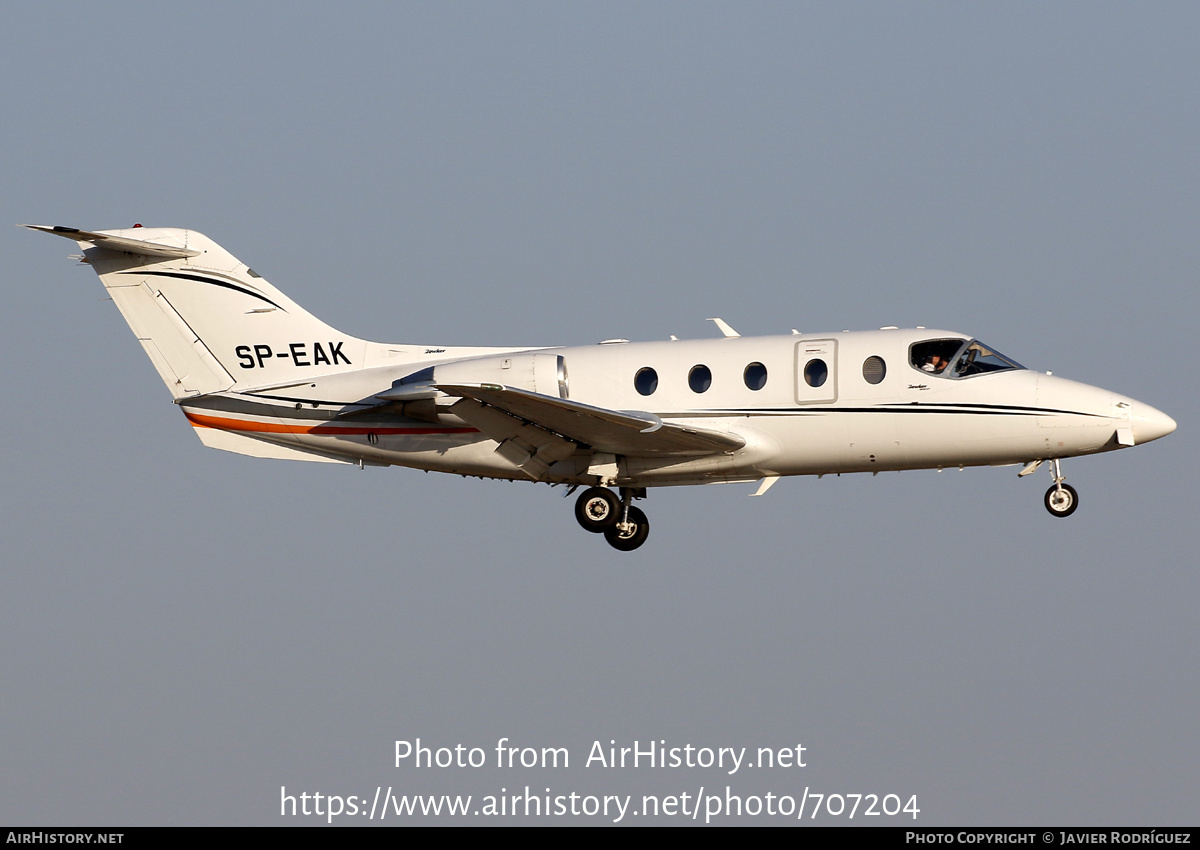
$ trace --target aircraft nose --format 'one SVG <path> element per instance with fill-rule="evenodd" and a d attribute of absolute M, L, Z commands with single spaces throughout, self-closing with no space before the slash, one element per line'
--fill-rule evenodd
<path fill-rule="evenodd" d="M 1133 432 L 1135 444 L 1139 445 L 1165 436 L 1173 432 L 1177 428 L 1175 420 L 1155 408 L 1139 403 L 1134 403 L 1130 417 L 1130 425 Z"/>

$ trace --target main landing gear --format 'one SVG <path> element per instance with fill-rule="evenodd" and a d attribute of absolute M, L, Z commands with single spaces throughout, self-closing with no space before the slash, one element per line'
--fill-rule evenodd
<path fill-rule="evenodd" d="M 1079 498 L 1076 490 L 1064 482 L 1059 459 L 1052 459 L 1051 464 L 1051 469 L 1055 484 L 1046 491 L 1044 499 L 1045 506 L 1052 516 L 1063 518 L 1070 516 L 1078 506 Z"/>
<path fill-rule="evenodd" d="M 602 533 L 609 544 L 618 551 L 631 551 L 641 546 L 648 539 L 649 525 L 645 512 L 631 505 L 632 498 L 644 498 L 646 490 L 624 487 L 620 488 L 620 498 L 606 487 L 591 487 L 581 493 L 575 504 L 575 516 L 580 525 L 589 532 Z"/>

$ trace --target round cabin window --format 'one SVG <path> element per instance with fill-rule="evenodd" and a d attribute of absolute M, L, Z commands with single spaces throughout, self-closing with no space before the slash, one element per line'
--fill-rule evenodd
<path fill-rule="evenodd" d="M 701 364 L 693 367 L 690 371 L 688 377 L 688 382 L 691 389 L 697 393 L 702 393 L 706 391 L 710 388 L 712 381 L 712 375 L 710 369 L 706 366 Z"/>
<path fill-rule="evenodd" d="M 765 385 L 767 378 L 767 370 L 763 363 L 755 362 L 748 365 L 744 372 L 744 380 L 745 384 L 749 389 L 757 391 L 762 389 Z"/>
<path fill-rule="evenodd" d="M 877 356 L 871 356 L 864 361 L 862 371 L 864 379 L 870 384 L 875 385 L 882 382 L 886 374 L 886 365 L 883 359 Z"/>
<path fill-rule="evenodd" d="M 806 383 L 811 387 L 817 388 L 823 386 L 828 377 L 828 368 L 825 362 L 821 359 L 812 359 L 805 365 L 803 373 Z"/>
<path fill-rule="evenodd" d="M 640 394 L 647 397 L 656 391 L 658 380 L 657 372 L 652 368 L 648 367 L 644 367 L 637 372 L 634 379 L 635 387 Z"/>

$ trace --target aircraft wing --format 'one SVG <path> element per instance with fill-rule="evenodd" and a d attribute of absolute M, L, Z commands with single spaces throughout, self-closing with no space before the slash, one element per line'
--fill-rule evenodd
<path fill-rule="evenodd" d="M 534 426 L 573 443 L 603 452 L 632 457 L 667 456 L 699 456 L 733 451 L 745 445 L 745 440 L 735 434 L 668 423 L 653 414 L 639 411 L 619 411 L 596 407 L 565 399 L 494 384 L 452 384 L 436 383 L 435 387 L 445 393 L 463 399 L 452 407 L 453 412 L 495 439 L 506 440 L 512 427 Z"/>

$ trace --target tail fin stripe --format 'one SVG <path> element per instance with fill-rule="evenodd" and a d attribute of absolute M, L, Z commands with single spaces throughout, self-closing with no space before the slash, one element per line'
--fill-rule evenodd
<path fill-rule="evenodd" d="M 192 274 L 186 274 L 177 272 L 159 271 L 128 271 L 121 274 L 133 274 L 141 276 L 155 276 L 179 278 L 204 283 L 237 291 L 262 301 L 286 313 L 284 308 L 262 295 L 251 290 L 228 282 Z"/>

